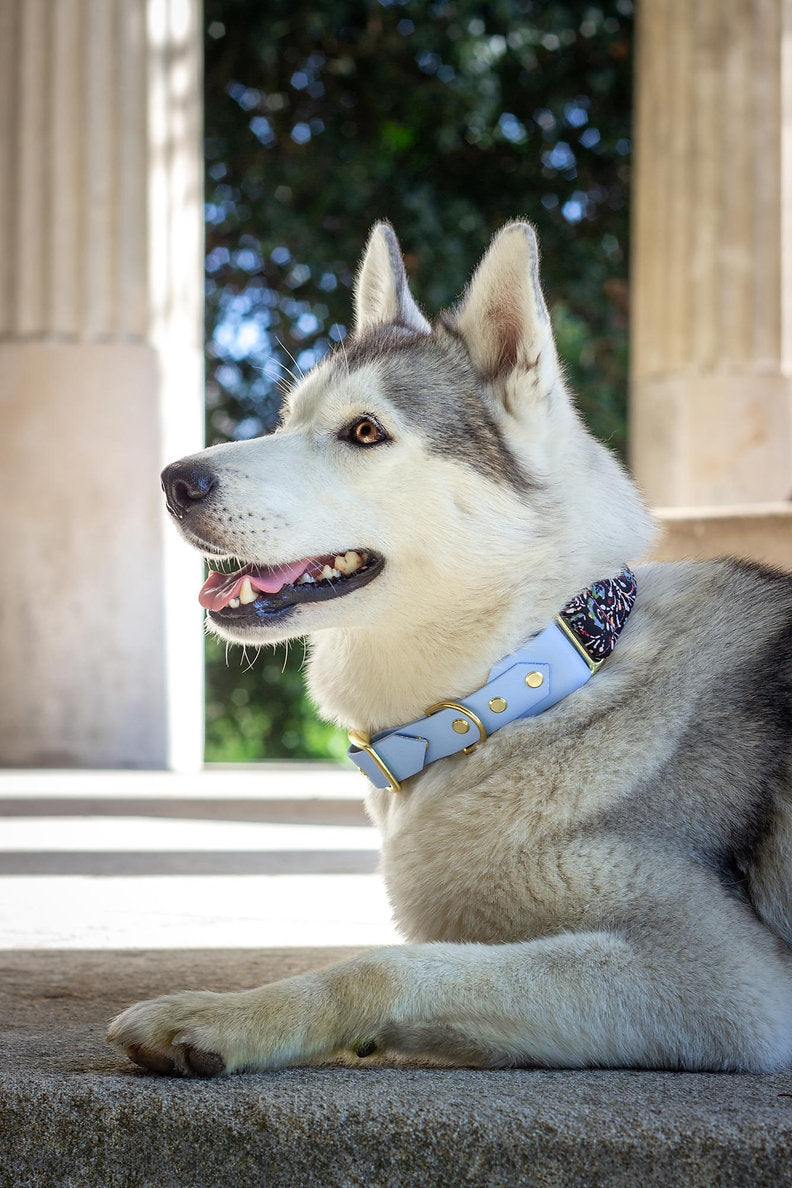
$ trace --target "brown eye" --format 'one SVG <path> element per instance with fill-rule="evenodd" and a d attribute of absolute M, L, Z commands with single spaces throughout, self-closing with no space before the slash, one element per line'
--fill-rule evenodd
<path fill-rule="evenodd" d="M 389 440 L 384 430 L 374 418 L 366 416 L 360 418 L 349 426 L 345 436 L 348 441 L 359 446 L 373 446 Z"/>

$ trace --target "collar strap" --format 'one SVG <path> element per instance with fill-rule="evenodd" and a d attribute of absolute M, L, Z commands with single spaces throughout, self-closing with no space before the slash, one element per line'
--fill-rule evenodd
<path fill-rule="evenodd" d="M 570 601 L 545 629 L 493 668 L 485 685 L 459 701 L 441 701 L 427 708 L 425 715 L 409 724 L 377 733 L 372 737 L 357 731 L 350 732 L 349 757 L 378 789 L 400 793 L 402 781 L 422 771 L 431 762 L 461 752 L 468 754 L 494 732 L 516 719 L 539 715 L 584 685 L 612 652 L 634 604 L 637 590 L 634 574 L 625 566 L 617 577 L 597 581 Z"/>

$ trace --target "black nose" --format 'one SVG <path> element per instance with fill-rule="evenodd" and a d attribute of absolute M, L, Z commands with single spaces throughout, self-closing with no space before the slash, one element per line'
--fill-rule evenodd
<path fill-rule="evenodd" d="M 166 497 L 168 512 L 180 519 L 196 504 L 205 499 L 217 485 L 218 481 L 216 474 L 206 464 L 190 459 L 186 459 L 168 465 L 162 472 L 161 481 Z"/>

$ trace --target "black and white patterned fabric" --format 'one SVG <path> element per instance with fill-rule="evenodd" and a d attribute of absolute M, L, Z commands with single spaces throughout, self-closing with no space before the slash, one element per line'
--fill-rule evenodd
<path fill-rule="evenodd" d="M 636 599 L 637 589 L 635 577 L 626 565 L 618 576 L 597 581 L 570 601 L 561 612 L 561 617 L 580 642 L 593 661 L 603 661 L 613 650 Z"/>

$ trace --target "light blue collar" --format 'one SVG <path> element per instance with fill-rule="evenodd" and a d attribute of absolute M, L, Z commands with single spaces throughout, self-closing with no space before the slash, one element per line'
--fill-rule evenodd
<path fill-rule="evenodd" d="M 635 600 L 635 580 L 626 567 L 616 579 L 604 579 L 577 596 L 545 629 L 493 668 L 485 685 L 459 701 L 441 701 L 427 708 L 424 716 L 404 726 L 379 732 L 372 737 L 352 731 L 348 756 L 378 789 L 401 793 L 403 781 L 421 772 L 428 764 L 456 753 L 468 753 L 499 729 L 513 721 L 541 714 L 584 685 L 612 650 Z"/>

